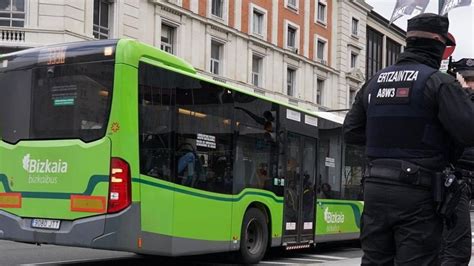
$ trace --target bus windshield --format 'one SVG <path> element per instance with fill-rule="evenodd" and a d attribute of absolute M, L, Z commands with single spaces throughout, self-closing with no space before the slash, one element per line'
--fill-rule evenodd
<path fill-rule="evenodd" d="M 21 140 L 68 139 L 80 139 L 87 143 L 101 138 L 105 135 L 110 110 L 113 82 L 114 64 L 113 57 L 95 61 L 91 61 L 92 57 L 89 53 L 84 61 L 79 59 L 84 56 L 84 49 L 81 50 L 82 55 L 76 55 L 69 60 L 69 56 L 74 55 L 74 49 L 60 48 L 54 51 L 63 51 L 63 55 L 46 56 L 46 61 L 42 62 L 44 51 L 31 52 L 27 54 L 21 54 L 8 59 L 0 59 L 0 79 L 0 127 L 1 139 L 9 143 L 15 143 Z M 31 60 L 36 56 L 37 60 Z"/>

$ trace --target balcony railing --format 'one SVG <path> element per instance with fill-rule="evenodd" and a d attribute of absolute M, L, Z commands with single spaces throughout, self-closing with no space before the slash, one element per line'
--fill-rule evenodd
<path fill-rule="evenodd" d="M 13 30 L 2 29 L 1 32 L 0 37 L 0 41 L 5 42 L 25 42 L 25 31 Z"/>

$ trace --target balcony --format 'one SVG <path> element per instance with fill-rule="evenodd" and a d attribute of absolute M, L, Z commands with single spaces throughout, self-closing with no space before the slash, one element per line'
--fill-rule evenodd
<path fill-rule="evenodd" d="M 53 30 L 49 29 L 29 28 L 0 27 L 0 47 L 23 48 L 35 47 L 49 44 L 69 42 L 78 41 L 91 40 L 94 38 L 91 36 L 87 36 L 83 34 L 70 31 L 63 29 L 57 29 Z"/>
<path fill-rule="evenodd" d="M 25 31 L 13 29 L 1 29 L 0 32 L 0 41 L 6 43 L 4 42 L 11 43 L 24 43 L 25 41 Z"/>

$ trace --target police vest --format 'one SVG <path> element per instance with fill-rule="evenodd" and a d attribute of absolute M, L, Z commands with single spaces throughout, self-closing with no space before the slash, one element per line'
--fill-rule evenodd
<path fill-rule="evenodd" d="M 370 82 L 367 88 L 368 92 L 367 121 L 366 129 L 367 139 L 367 153 L 368 157 L 385 158 L 425 158 L 443 154 L 446 149 L 446 134 L 437 117 L 437 110 L 430 110 L 424 106 L 424 91 L 426 82 L 437 70 L 421 64 L 394 65 L 380 71 Z"/>

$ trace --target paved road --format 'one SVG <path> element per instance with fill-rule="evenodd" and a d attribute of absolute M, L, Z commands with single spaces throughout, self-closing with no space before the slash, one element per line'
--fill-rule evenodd
<path fill-rule="evenodd" d="M 102 266 L 107 265 L 155 265 L 159 264 L 164 265 L 236 265 L 224 255 L 198 256 L 179 258 L 149 257 L 145 257 L 130 253 L 105 251 L 79 248 L 63 247 L 48 245 L 38 246 L 7 241 L 0 241 L 0 265 L 4 266 L 13 265 L 98 265 Z M 345 244 L 341 245 L 324 245 L 315 249 L 307 249 L 296 251 L 287 251 L 275 250 L 260 263 L 260 265 L 337 265 L 341 265 L 345 261 L 353 259 L 360 261 L 361 251 L 353 244 Z"/>
<path fill-rule="evenodd" d="M 179 258 L 149 257 L 140 256 L 132 253 L 107 251 L 47 245 L 38 246 L 7 241 L 0 241 L 0 266 L 19 265 L 95 265 L 99 266 L 114 265 L 155 265 L 159 264 L 164 265 L 236 265 L 224 255 L 198 256 Z M 360 265 L 360 259 L 362 252 L 354 243 L 337 244 L 321 245 L 314 249 L 306 249 L 295 251 L 287 251 L 275 250 L 259 264 L 262 265 Z M 471 220 L 474 220 L 474 212 L 471 212 Z M 474 258 L 469 265 L 474 266 Z M 474 231 L 474 222 L 472 226 Z"/>

